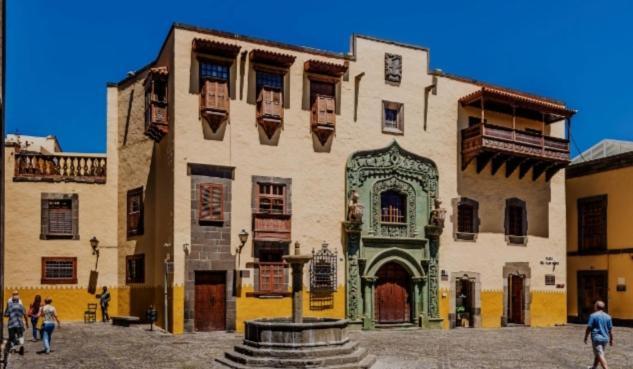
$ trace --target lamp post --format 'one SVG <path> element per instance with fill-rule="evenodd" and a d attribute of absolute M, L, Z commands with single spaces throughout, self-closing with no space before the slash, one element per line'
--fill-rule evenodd
<path fill-rule="evenodd" d="M 239 232 L 238 236 L 240 244 L 236 249 L 236 254 L 237 256 L 236 261 L 236 265 L 235 269 L 233 273 L 234 278 L 233 279 L 233 288 L 234 296 L 238 296 L 238 285 L 239 279 L 238 275 L 240 266 L 240 260 L 241 252 L 247 241 L 250 234 L 244 229 Z"/>
<path fill-rule="evenodd" d="M 95 272 L 97 269 L 100 252 L 99 247 L 99 240 L 95 237 L 97 236 L 93 236 L 90 240 L 90 245 L 92 249 L 92 255 L 96 255 L 95 268 Z"/>

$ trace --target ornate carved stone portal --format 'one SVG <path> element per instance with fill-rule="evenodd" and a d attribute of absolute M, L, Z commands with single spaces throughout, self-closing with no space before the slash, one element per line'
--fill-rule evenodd
<path fill-rule="evenodd" d="M 385 56 L 385 81 L 400 84 L 402 77 L 402 56 L 398 55 L 386 53 Z"/>
<path fill-rule="evenodd" d="M 347 300 L 347 318 L 358 323 L 362 322 L 365 329 L 372 329 L 377 324 L 386 323 L 390 316 L 406 317 L 401 323 L 421 324 L 425 326 L 437 326 L 442 322 L 439 318 L 438 261 L 439 236 L 442 229 L 441 223 L 442 213 L 436 203 L 438 184 L 438 171 L 433 161 L 404 150 L 394 141 L 390 146 L 377 150 L 357 152 L 348 159 L 346 174 L 347 193 L 350 194 L 345 225 L 346 234 Z M 377 312 L 375 301 L 382 282 L 376 278 L 383 265 L 398 263 L 409 275 L 399 274 L 402 296 L 411 296 L 410 302 L 403 300 L 402 307 L 397 304 L 390 304 L 389 309 L 402 310 L 390 315 Z M 385 192 L 399 199 L 396 205 L 397 218 L 385 218 L 385 214 L 393 214 L 392 204 L 385 203 Z"/>

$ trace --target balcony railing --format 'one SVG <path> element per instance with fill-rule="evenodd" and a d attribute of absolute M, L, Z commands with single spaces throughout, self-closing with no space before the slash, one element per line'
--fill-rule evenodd
<path fill-rule="evenodd" d="M 35 153 L 15 153 L 15 166 L 14 181 L 38 181 L 61 182 L 106 183 L 106 156 L 96 155 L 66 154 L 53 154 L 47 155 Z"/>
<path fill-rule="evenodd" d="M 521 166 L 521 178 L 530 168 L 535 167 L 535 179 L 546 170 L 548 179 L 560 169 L 569 163 L 569 140 L 548 136 L 542 134 L 516 130 L 510 128 L 483 123 L 475 125 L 462 130 L 461 134 L 462 140 L 462 169 L 466 168 L 473 159 L 478 158 L 478 171 L 481 171 L 488 161 L 493 161 L 493 172 L 496 172 L 503 163 L 507 163 L 507 177 L 518 167 Z"/>

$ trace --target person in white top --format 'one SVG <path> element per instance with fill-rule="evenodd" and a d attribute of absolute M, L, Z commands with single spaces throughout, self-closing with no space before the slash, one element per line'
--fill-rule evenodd
<path fill-rule="evenodd" d="M 44 317 L 43 318 L 43 333 L 42 340 L 45 348 L 37 353 L 42 353 L 49 354 L 51 350 L 50 351 L 50 346 L 52 334 L 55 328 L 55 323 L 56 321 L 58 326 L 62 326 L 57 316 L 55 307 L 52 304 L 52 298 L 48 296 L 45 300 L 45 304 L 42 308 L 40 316 Z"/>

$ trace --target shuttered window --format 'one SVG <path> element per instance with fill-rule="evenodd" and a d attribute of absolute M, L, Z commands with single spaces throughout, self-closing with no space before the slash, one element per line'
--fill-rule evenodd
<path fill-rule="evenodd" d="M 508 240 L 513 244 L 524 244 L 527 233 L 527 210 L 525 201 L 516 198 L 506 199 L 505 220 L 505 233 L 508 237 Z"/>
<path fill-rule="evenodd" d="M 55 236 L 73 236 L 72 204 L 72 200 L 48 200 L 48 235 Z"/>
<path fill-rule="evenodd" d="M 42 257 L 42 271 L 41 284 L 73 284 L 77 283 L 77 259 L 74 257 Z"/>
<path fill-rule="evenodd" d="M 607 248 L 607 195 L 602 195 L 579 199 L 577 203 L 578 213 L 578 228 L 579 250 L 603 250 Z"/>
<path fill-rule="evenodd" d="M 128 191 L 127 196 L 127 232 L 128 236 L 132 236 L 139 235 L 143 234 L 144 226 L 144 219 L 143 192 L 143 188 L 141 187 Z"/>
<path fill-rule="evenodd" d="M 130 255 L 126 256 L 126 283 L 144 283 L 145 267 L 144 258 L 144 254 L 139 254 L 135 255 Z"/>
<path fill-rule="evenodd" d="M 198 189 L 199 195 L 199 222 L 220 222 L 224 220 L 224 187 L 222 184 L 210 183 L 204 183 L 199 185 Z"/>
<path fill-rule="evenodd" d="M 208 80 L 203 83 L 202 100 L 202 108 L 206 109 L 210 109 L 228 112 L 229 108 L 229 96 L 228 83 L 224 81 L 218 81 Z"/>

